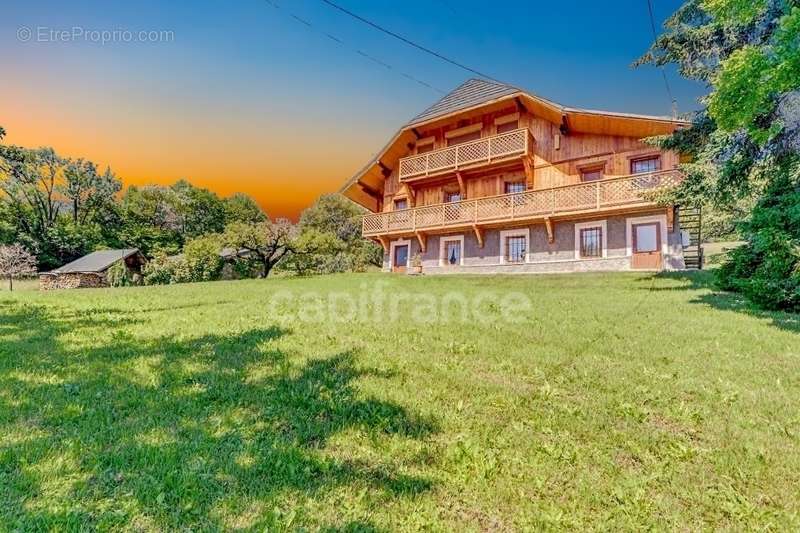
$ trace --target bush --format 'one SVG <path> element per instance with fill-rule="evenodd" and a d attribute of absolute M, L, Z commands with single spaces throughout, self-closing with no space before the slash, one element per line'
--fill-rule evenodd
<path fill-rule="evenodd" d="M 742 227 L 748 243 L 730 252 L 727 261 L 717 271 L 718 286 L 723 289 L 740 292 L 760 306 L 774 310 L 800 311 L 800 181 L 796 165 L 794 172 L 788 171 L 781 176 L 777 176 L 753 210 L 750 220 Z"/>
<path fill-rule="evenodd" d="M 179 279 L 175 282 L 192 282 L 209 281 L 219 279 L 224 264 L 220 254 L 222 247 L 219 235 L 208 235 L 191 240 L 184 246 L 183 260 L 178 266 Z"/>
<path fill-rule="evenodd" d="M 143 268 L 143 280 L 146 285 L 153 285 L 168 284 L 172 283 L 175 276 L 176 264 L 176 256 L 169 256 L 161 251 L 155 255 Z"/>

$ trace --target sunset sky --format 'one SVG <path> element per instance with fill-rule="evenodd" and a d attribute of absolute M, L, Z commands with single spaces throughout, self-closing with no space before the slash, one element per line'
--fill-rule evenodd
<path fill-rule="evenodd" d="M 331 8 L 320 0 L 273 0 L 279 8 L 264 0 L 212 1 L 61 1 L 8 0 L 0 20 L 0 123 L 7 131 L 6 143 L 30 146 L 52 145 L 62 156 L 85 157 L 114 170 L 127 184 L 170 183 L 182 178 L 225 195 L 239 190 L 255 197 L 270 215 L 295 217 L 320 194 L 334 191 L 380 148 L 400 125 L 443 95 L 403 75 L 410 75 L 440 90 L 450 90 L 472 75 L 397 41 Z M 493 3 L 451 0 L 414 0 L 405 2 L 337 0 L 342 6 L 489 75 L 567 105 L 662 115 L 670 114 L 670 104 L 660 72 L 652 67 L 632 70 L 629 65 L 652 41 L 646 0 Z M 156 42 L 97 42 L 95 31 L 168 31 L 172 36 Z M 667 72 L 680 112 L 695 109 L 702 88 Z M 682 3 L 678 0 L 652 0 L 658 25 Z M 69 38 L 53 36 L 54 30 L 67 30 Z"/>

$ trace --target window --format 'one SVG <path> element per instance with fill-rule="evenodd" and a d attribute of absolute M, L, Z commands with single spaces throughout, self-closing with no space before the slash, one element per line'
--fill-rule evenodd
<path fill-rule="evenodd" d="M 660 156 L 653 156 L 649 157 L 631 160 L 631 173 L 634 174 L 650 172 L 654 172 L 660 170 Z"/>
<path fill-rule="evenodd" d="M 512 194 L 525 192 L 526 186 L 524 181 L 515 181 L 513 182 L 505 182 L 504 186 L 505 188 L 505 194 Z"/>
<path fill-rule="evenodd" d="M 525 259 L 527 240 L 525 236 L 520 235 L 516 236 L 510 236 L 506 237 L 506 255 L 505 260 L 509 263 L 523 263 Z"/>
<path fill-rule="evenodd" d="M 434 147 L 433 141 L 429 143 L 425 144 L 417 145 L 417 154 L 421 154 L 433 151 Z"/>
<path fill-rule="evenodd" d="M 441 237 L 439 250 L 440 254 L 440 266 L 458 266 L 462 264 L 463 255 L 464 237 L 463 235 L 459 235 L 455 236 Z"/>
<path fill-rule="evenodd" d="M 575 260 L 607 258 L 607 237 L 608 233 L 606 220 L 600 220 L 598 221 L 576 223 L 574 227 L 575 249 Z"/>
<path fill-rule="evenodd" d="M 462 199 L 459 191 L 445 191 L 445 203 L 459 202 Z"/>
<path fill-rule="evenodd" d="M 513 229 L 509 230 L 500 231 L 500 251 L 501 263 L 505 264 L 526 263 L 528 260 L 528 253 L 530 237 L 530 229 Z"/>
<path fill-rule="evenodd" d="M 399 210 L 404 210 L 408 208 L 408 203 L 407 199 L 398 199 L 394 201 L 394 208 L 396 211 Z"/>
<path fill-rule="evenodd" d="M 461 260 L 461 245 L 460 241 L 445 241 L 445 260 L 448 265 L 456 265 L 460 264 Z"/>
<path fill-rule="evenodd" d="M 519 124 L 518 120 L 511 121 L 500 124 L 497 125 L 497 134 L 501 134 L 515 130 L 519 128 Z"/>
<path fill-rule="evenodd" d="M 603 178 L 603 174 L 604 166 L 595 166 L 581 169 L 581 177 L 582 181 L 586 182 L 600 180 Z"/>
<path fill-rule="evenodd" d="M 452 146 L 476 140 L 481 138 L 481 130 L 476 131 L 472 132 L 461 135 L 448 138 L 448 146 Z"/>
<path fill-rule="evenodd" d="M 592 228 L 579 229 L 579 234 L 580 244 L 579 242 L 580 258 L 602 257 L 602 227 L 592 227 Z"/>

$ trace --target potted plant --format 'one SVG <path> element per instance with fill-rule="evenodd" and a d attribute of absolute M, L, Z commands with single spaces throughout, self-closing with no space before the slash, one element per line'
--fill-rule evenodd
<path fill-rule="evenodd" d="M 422 274 L 422 260 L 421 255 L 418 253 L 412 257 L 411 262 L 411 273 L 416 274 Z"/>

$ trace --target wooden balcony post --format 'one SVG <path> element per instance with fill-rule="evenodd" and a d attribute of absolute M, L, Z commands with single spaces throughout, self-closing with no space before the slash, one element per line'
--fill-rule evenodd
<path fill-rule="evenodd" d="M 596 181 L 596 207 L 599 211 L 600 208 L 601 200 L 601 190 L 600 185 L 601 185 L 600 181 Z"/>
<path fill-rule="evenodd" d="M 511 219 L 513 220 L 515 217 L 516 211 L 515 207 L 517 202 L 516 201 L 516 195 L 513 195 L 509 197 L 509 199 L 511 203 Z"/>
<path fill-rule="evenodd" d="M 412 230 L 416 230 L 416 223 L 417 213 L 417 209 L 412 209 Z"/>
<path fill-rule="evenodd" d="M 487 149 L 488 151 L 487 155 L 488 159 L 487 163 L 491 163 L 492 159 L 492 141 L 493 137 L 489 136 L 491 137 L 488 137 L 488 145 Z"/>

